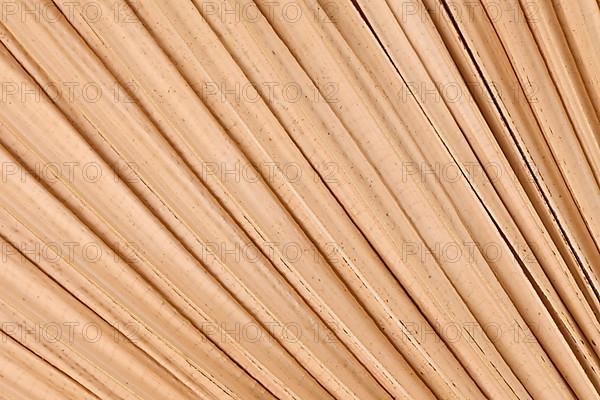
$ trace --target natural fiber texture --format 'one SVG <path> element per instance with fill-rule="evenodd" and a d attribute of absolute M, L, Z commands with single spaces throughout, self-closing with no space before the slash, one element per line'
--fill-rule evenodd
<path fill-rule="evenodd" d="M 283 400 L 488 399 L 600 399 L 600 7 L 594 0 L 75 0 L 1 0 L 0 209 L 0 399 L 279 399 Z"/>

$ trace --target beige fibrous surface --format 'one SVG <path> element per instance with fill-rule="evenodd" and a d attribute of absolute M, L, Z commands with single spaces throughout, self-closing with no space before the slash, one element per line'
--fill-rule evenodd
<path fill-rule="evenodd" d="M 600 7 L 594 0 L 0 0 L 0 399 L 389 400 L 393 399 L 600 400 Z"/>

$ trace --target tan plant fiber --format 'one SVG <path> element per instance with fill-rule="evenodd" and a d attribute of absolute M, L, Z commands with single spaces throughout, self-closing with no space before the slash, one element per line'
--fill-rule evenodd
<path fill-rule="evenodd" d="M 600 5 L 593 0 L 0 0 L 0 399 L 392 400 L 526 400 L 600 400 Z"/>

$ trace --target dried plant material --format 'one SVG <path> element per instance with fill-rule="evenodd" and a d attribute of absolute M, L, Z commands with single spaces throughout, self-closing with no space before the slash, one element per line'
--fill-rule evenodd
<path fill-rule="evenodd" d="M 0 173 L 1 316 L 0 399 L 372 399 L 600 399 L 600 128 L 597 35 L 600 31 L 600 8 L 593 0 L 575 2 L 530 0 L 284 0 L 276 1 L 230 0 L 1 0 L 0 17 Z"/>

